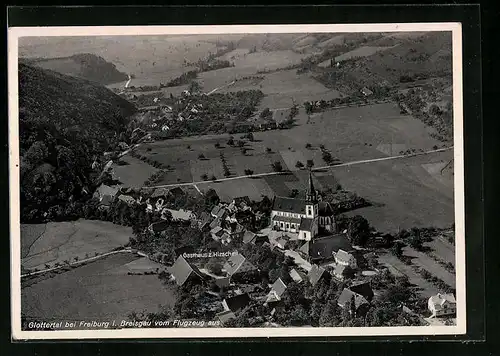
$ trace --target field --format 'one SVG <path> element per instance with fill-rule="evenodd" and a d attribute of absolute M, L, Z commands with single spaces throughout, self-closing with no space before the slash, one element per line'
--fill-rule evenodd
<path fill-rule="evenodd" d="M 408 229 L 412 227 L 447 227 L 454 222 L 453 181 L 449 180 L 446 185 L 440 183 L 421 166 L 423 162 L 449 160 L 453 152 L 449 151 L 400 160 L 375 162 L 348 167 L 338 167 L 331 170 L 344 189 L 350 190 L 371 201 L 378 205 L 351 211 L 348 215 L 362 215 L 378 230 L 382 232 L 397 232 L 400 228 Z"/>
<path fill-rule="evenodd" d="M 103 253 L 108 252 L 127 243 L 132 235 L 132 228 L 119 226 L 108 222 L 87 220 L 81 219 L 74 222 L 51 222 L 41 225 L 37 225 L 25 224 L 21 225 L 21 244 L 23 247 L 23 257 L 21 261 L 22 267 L 27 269 L 40 268 L 44 268 L 48 263 L 52 268 L 56 262 L 62 263 L 66 260 L 72 260 L 76 257 L 83 259 L 87 256 L 93 257 L 95 253 Z M 42 226 L 45 230 L 33 241 L 34 232 L 42 230 Z"/>
<path fill-rule="evenodd" d="M 121 158 L 121 160 L 129 164 L 125 165 L 121 165 L 113 164 L 113 170 L 115 178 L 119 180 L 124 186 L 137 188 L 142 187 L 144 182 L 153 174 L 159 170 L 144 162 L 139 159 L 126 155 Z"/>
<path fill-rule="evenodd" d="M 168 305 L 173 303 L 175 297 L 172 290 L 162 284 L 156 275 L 128 275 L 127 272 L 137 272 L 137 266 L 142 265 L 142 272 L 147 267 L 142 258 L 132 254 L 115 254 L 69 271 L 43 278 L 34 283 L 25 280 L 21 292 L 21 306 L 23 315 L 29 316 L 30 320 L 43 321 L 115 321 L 119 323 L 123 320 L 127 320 L 127 315 L 132 312 L 139 312 L 143 311 L 154 312 L 158 310 L 159 305 Z"/>
<path fill-rule="evenodd" d="M 259 199 L 261 195 L 288 195 L 292 189 L 303 190 L 306 184 L 305 173 L 294 166 L 298 160 L 304 164 L 311 158 L 317 167 L 326 165 L 322 158 L 320 144 L 342 163 L 398 155 L 405 150 L 414 148 L 417 152 L 431 150 L 440 143 L 429 136 L 431 129 L 410 116 L 400 114 L 396 104 L 386 103 L 333 110 L 312 115 L 309 120 L 302 108 L 296 118 L 296 126 L 286 130 L 273 130 L 254 133 L 255 142 L 246 141 L 247 155 L 242 154 L 240 148 L 226 145 L 229 135 L 214 135 L 162 141 L 140 146 L 137 151 L 160 162 L 174 167 L 159 184 L 170 184 L 201 181 L 202 174 L 214 175 L 219 179 L 223 178 L 223 170 L 220 153 L 224 154 L 232 176 L 245 175 L 244 169 L 252 169 L 255 174 L 272 172 L 271 162 L 280 161 L 285 169 L 291 170 L 294 174 L 265 176 L 251 179 L 242 179 L 198 184 L 198 188 L 205 191 L 212 186 L 225 201 L 237 196 L 248 195 L 253 199 Z M 449 226 L 453 221 L 453 177 L 444 169 L 453 157 L 452 151 L 410 158 L 333 168 L 315 173 L 318 189 L 325 189 L 340 183 L 343 188 L 354 192 L 377 204 L 350 213 L 363 215 L 380 231 L 394 232 L 401 228 L 436 226 Z M 134 169 L 133 165 L 118 167 L 124 169 Z M 206 159 L 197 158 L 202 152 Z M 239 140 L 242 135 L 237 134 L 234 140 Z M 266 147 L 271 148 L 271 153 L 266 153 Z M 222 148 L 214 148 L 217 142 Z M 305 147 L 308 142 L 312 148 Z"/>
<path fill-rule="evenodd" d="M 411 266 L 405 264 L 397 258 L 397 257 L 390 253 L 386 253 L 379 256 L 379 262 L 383 265 L 387 266 L 392 273 L 397 276 L 405 275 L 409 277 L 409 282 L 417 286 L 420 295 L 425 298 L 428 298 L 434 295 L 438 292 L 435 286 L 430 282 L 426 280 L 416 272 L 414 270 Z"/>

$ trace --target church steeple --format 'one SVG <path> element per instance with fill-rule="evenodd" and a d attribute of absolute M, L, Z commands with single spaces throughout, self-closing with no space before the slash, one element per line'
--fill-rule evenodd
<path fill-rule="evenodd" d="M 309 170 L 309 174 L 308 187 L 306 191 L 306 201 L 310 202 L 315 203 L 318 201 L 317 193 L 314 187 L 313 181 L 312 174 L 311 170 Z"/>

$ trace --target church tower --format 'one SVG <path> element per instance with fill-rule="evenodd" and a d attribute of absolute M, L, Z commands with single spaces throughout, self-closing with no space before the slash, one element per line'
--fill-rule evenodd
<path fill-rule="evenodd" d="M 317 192 L 316 191 L 313 184 L 312 173 L 313 172 L 309 171 L 309 176 L 308 187 L 306 191 L 306 217 L 314 219 L 318 217 L 318 201 L 319 201 Z"/>

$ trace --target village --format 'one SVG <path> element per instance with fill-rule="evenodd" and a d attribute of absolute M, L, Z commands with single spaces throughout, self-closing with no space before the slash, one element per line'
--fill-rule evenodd
<path fill-rule="evenodd" d="M 265 204 L 257 204 L 245 196 L 235 198 L 230 202 L 222 202 L 212 192 L 211 204 L 196 212 L 178 207 L 178 202 L 186 198 L 186 193 L 179 186 L 171 189 L 159 188 L 138 192 L 133 190 L 101 185 L 94 194 L 99 211 L 105 212 L 118 206 L 140 206 L 148 214 L 157 216 L 156 220 L 148 225 L 143 234 L 147 242 L 130 244 L 135 251 L 165 266 L 159 273 L 159 278 L 178 289 L 178 298 L 190 296 L 187 300 L 177 300 L 178 316 L 194 320 L 203 319 L 214 320 L 225 326 L 274 326 L 336 325 L 349 326 L 363 325 L 360 320 L 385 318 L 378 316 L 381 296 L 388 298 L 385 312 L 409 325 L 448 325 L 456 313 L 456 301 L 453 293 L 439 292 L 425 300 L 414 291 L 406 276 L 394 278 L 387 268 L 376 261 L 377 252 L 395 243 L 390 235 L 379 236 L 373 230 L 354 227 L 355 223 L 339 226 L 336 213 L 338 207 L 323 199 L 313 184 L 312 172 L 309 172 L 308 186 L 299 197 L 274 197 L 272 201 L 264 197 Z M 169 252 L 150 250 L 145 253 L 143 247 L 158 239 L 170 239 L 168 229 L 175 224 L 197 230 L 202 238 L 201 243 L 192 245 L 181 243 Z M 308 316 L 321 303 L 327 303 L 326 316 L 317 311 L 316 320 Z M 364 247 L 354 244 L 362 239 Z M 142 320 L 135 313 L 133 318 Z"/>

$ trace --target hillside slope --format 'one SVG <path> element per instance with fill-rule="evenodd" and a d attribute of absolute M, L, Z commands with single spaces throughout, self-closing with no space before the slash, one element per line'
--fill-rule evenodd
<path fill-rule="evenodd" d="M 25 59 L 25 63 L 45 69 L 52 70 L 64 74 L 92 81 L 104 85 L 125 81 L 129 78 L 125 73 L 118 71 L 116 67 L 113 63 L 108 62 L 103 58 L 94 54 L 88 53 L 82 53 L 66 57 L 50 58 L 37 58 Z"/>
<path fill-rule="evenodd" d="M 85 187 L 88 192 L 92 184 L 92 163 L 94 158 L 100 156 L 104 150 L 113 149 L 120 139 L 124 140 L 128 119 L 137 109 L 131 104 L 104 87 L 88 81 L 45 70 L 19 63 L 19 133 L 21 164 L 21 197 L 22 219 L 27 221 L 39 218 L 42 213 L 54 209 L 64 209 L 69 202 L 79 200 Z"/>

